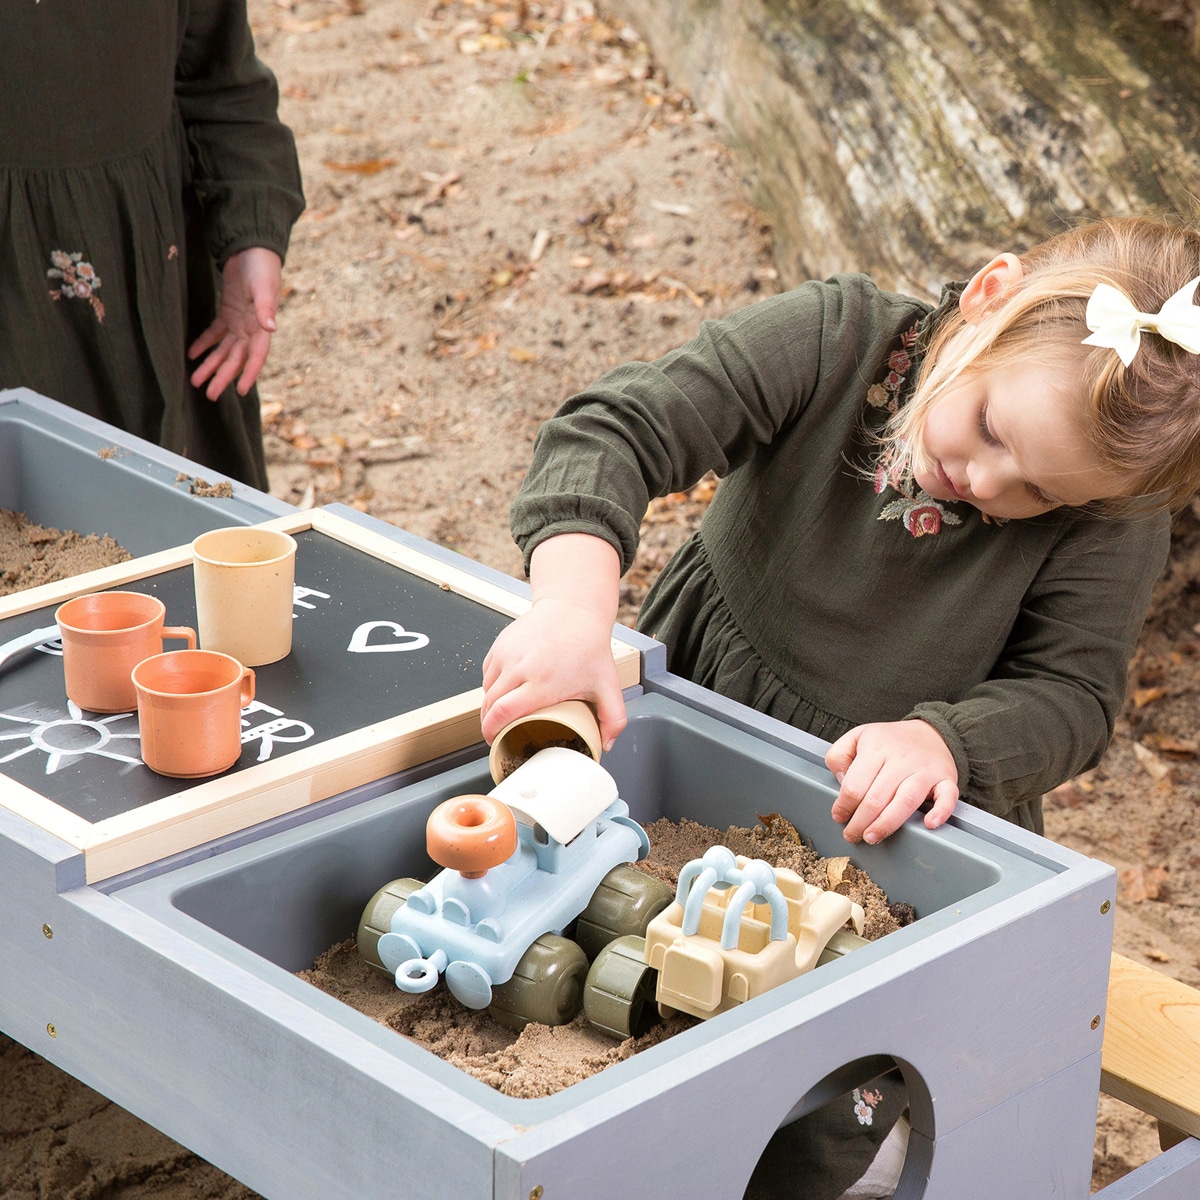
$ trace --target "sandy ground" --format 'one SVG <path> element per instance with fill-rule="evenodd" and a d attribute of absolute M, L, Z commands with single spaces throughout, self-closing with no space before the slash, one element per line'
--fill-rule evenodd
<path fill-rule="evenodd" d="M 399 0 L 250 0 L 260 51 L 280 77 L 283 116 L 296 130 L 310 207 L 296 229 L 286 274 L 286 301 L 262 388 L 272 492 L 296 505 L 345 502 L 509 572 L 521 571 L 505 518 L 539 424 L 564 396 L 622 360 L 653 357 L 691 337 L 700 323 L 777 291 L 768 227 L 749 203 L 751 176 L 656 67 L 633 29 L 597 15 L 588 3 L 433 3 Z M 1131 676 L 1130 699 L 1111 750 L 1097 770 L 1059 790 L 1048 805 L 1048 835 L 1120 868 L 1116 949 L 1193 984 L 1200 984 L 1200 776 L 1196 738 L 1200 728 L 1199 523 L 1188 514 Z M 254 1194 L 15 1043 L 0 1038 L 0 1194 L 7 1200 L 245 1200 Z M 714 484 L 704 480 L 690 493 L 654 502 L 646 518 L 643 550 L 625 585 L 623 614 L 631 618 L 650 578 L 703 512 Z M 1158 1152 L 1153 1121 L 1102 1097 L 1093 1187 L 1107 1183 Z"/>

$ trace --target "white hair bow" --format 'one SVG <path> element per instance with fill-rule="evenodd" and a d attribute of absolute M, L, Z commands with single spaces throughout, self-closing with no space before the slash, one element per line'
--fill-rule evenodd
<path fill-rule="evenodd" d="M 1200 308 L 1191 301 L 1200 280 L 1199 275 L 1166 300 L 1157 314 L 1141 312 L 1135 308 L 1129 298 L 1116 288 L 1102 283 L 1097 285 L 1087 304 L 1085 319 L 1089 329 L 1094 332 L 1081 343 L 1114 349 L 1125 366 L 1129 366 L 1139 347 L 1141 330 L 1151 330 L 1193 354 L 1200 353 Z"/>

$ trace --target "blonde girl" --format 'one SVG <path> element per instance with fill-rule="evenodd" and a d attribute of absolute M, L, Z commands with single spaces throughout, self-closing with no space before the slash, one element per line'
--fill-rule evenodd
<path fill-rule="evenodd" d="M 484 665 L 484 736 L 533 708 L 573 695 L 593 701 L 610 745 L 626 720 L 608 645 L 622 571 L 630 565 L 648 498 L 689 487 L 710 468 L 724 479 L 700 529 L 667 565 L 642 610 L 639 628 L 667 643 L 671 670 L 833 742 L 826 760 L 842 784 L 832 812 L 850 841 L 886 838 L 928 799 L 927 826 L 942 825 L 960 798 L 1039 831 L 1042 793 L 1099 761 L 1122 701 L 1126 666 L 1168 547 L 1168 513 L 1200 485 L 1200 311 L 1192 301 L 1200 266 L 1200 234 L 1152 219 L 1112 219 L 1063 233 L 1023 255 L 1000 254 L 963 285 L 947 286 L 938 305 L 882 291 L 860 274 L 813 282 L 704 326 L 696 340 L 653 363 L 627 363 L 568 401 L 544 427 L 510 521 L 531 575 L 534 607 L 501 635 Z"/>

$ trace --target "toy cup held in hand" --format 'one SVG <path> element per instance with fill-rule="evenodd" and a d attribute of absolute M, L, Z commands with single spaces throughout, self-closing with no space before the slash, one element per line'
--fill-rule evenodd
<path fill-rule="evenodd" d="M 164 603 L 152 595 L 125 591 L 109 591 L 79 596 L 61 605 L 55 613 L 62 642 L 65 683 L 68 698 L 85 711 L 100 713 L 133 712 L 138 701 L 130 673 L 138 663 L 163 651 L 163 639 L 184 639 L 192 650 L 196 645 L 196 632 L 188 627 L 166 627 Z"/>
<path fill-rule="evenodd" d="M 296 543 L 289 534 L 255 527 L 234 527 L 205 532 L 192 542 L 200 648 L 231 655 L 249 667 L 274 663 L 290 654 L 292 639 L 292 605 Z"/>
<path fill-rule="evenodd" d="M 143 762 L 157 773 L 178 778 L 194 778 L 217 774 L 233 766 L 241 754 L 241 709 L 254 699 L 255 673 L 230 656 L 206 650 L 188 650 L 163 653 L 142 661 L 132 672 L 136 690 Z"/>
<path fill-rule="evenodd" d="M 498 784 L 537 752 L 548 747 L 561 746 L 576 750 L 599 762 L 602 747 L 597 719 L 589 705 L 582 700 L 568 700 L 536 711 L 514 721 L 503 728 L 493 741 L 489 758 L 489 766 L 493 780 Z"/>

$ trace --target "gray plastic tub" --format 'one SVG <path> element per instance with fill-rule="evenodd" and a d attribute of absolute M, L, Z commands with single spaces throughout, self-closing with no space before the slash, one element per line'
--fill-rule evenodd
<path fill-rule="evenodd" d="M 768 1138 L 779 1125 L 894 1063 L 902 1065 L 912 1098 L 914 1130 L 906 1173 L 912 1197 L 963 1195 L 953 1147 L 987 1155 L 1011 1104 L 1059 1113 L 1057 1132 L 1039 1155 L 1036 1136 L 977 1199 L 1039 1193 L 1021 1189 L 1067 1159 L 1081 1187 L 1088 1177 L 1100 1040 L 1088 1024 L 1103 1007 L 1108 929 L 1100 898 L 1111 893 L 1111 872 L 1065 852 L 1039 853 L 1046 844 L 984 818 L 982 830 L 956 819 L 934 834 L 913 822 L 881 846 L 853 848 L 852 859 L 919 914 L 915 924 L 548 1098 L 506 1097 L 291 974 L 353 931 L 366 899 L 388 879 L 435 870 L 424 853 L 424 818 L 441 799 L 490 786 L 483 758 L 434 777 L 161 875 L 103 885 L 110 898 L 176 933 L 206 959 L 194 1003 L 207 1012 L 228 1011 L 215 1027 L 188 1022 L 186 1069 L 155 1072 L 191 1113 L 197 1096 L 220 1097 L 220 1113 L 187 1130 L 191 1146 L 222 1145 L 220 1164 L 269 1196 L 530 1197 L 609 1200 L 635 1178 L 643 1195 L 738 1198 Z M 824 767 L 660 693 L 631 701 L 629 727 L 605 761 L 638 820 L 687 817 L 718 826 L 755 824 L 756 813 L 781 812 L 825 855 L 849 850 L 829 814 L 835 787 Z M 1056 1015 L 1032 1023 L 1013 1000 L 1015 963 L 1028 958 L 1039 983 L 1023 987 L 1027 1003 Z M 1060 917 L 1083 893 L 1092 897 L 1074 915 L 1091 926 L 1091 946 Z M 944 1179 L 923 1182 L 943 1143 Z M 212 987 L 253 1004 L 209 1001 Z M 1068 1094 L 1092 1089 L 1080 1117 Z M 236 1057 L 238 1084 L 221 1080 Z"/>
<path fill-rule="evenodd" d="M 208 529 L 259 522 L 294 511 L 287 505 L 235 482 L 231 498 L 193 496 L 188 481 L 198 476 L 213 484 L 226 478 L 128 434 L 118 434 L 105 424 L 24 389 L 0 391 L 0 508 L 18 511 L 39 524 L 86 534 L 109 534 L 136 557 L 185 543 Z"/>

